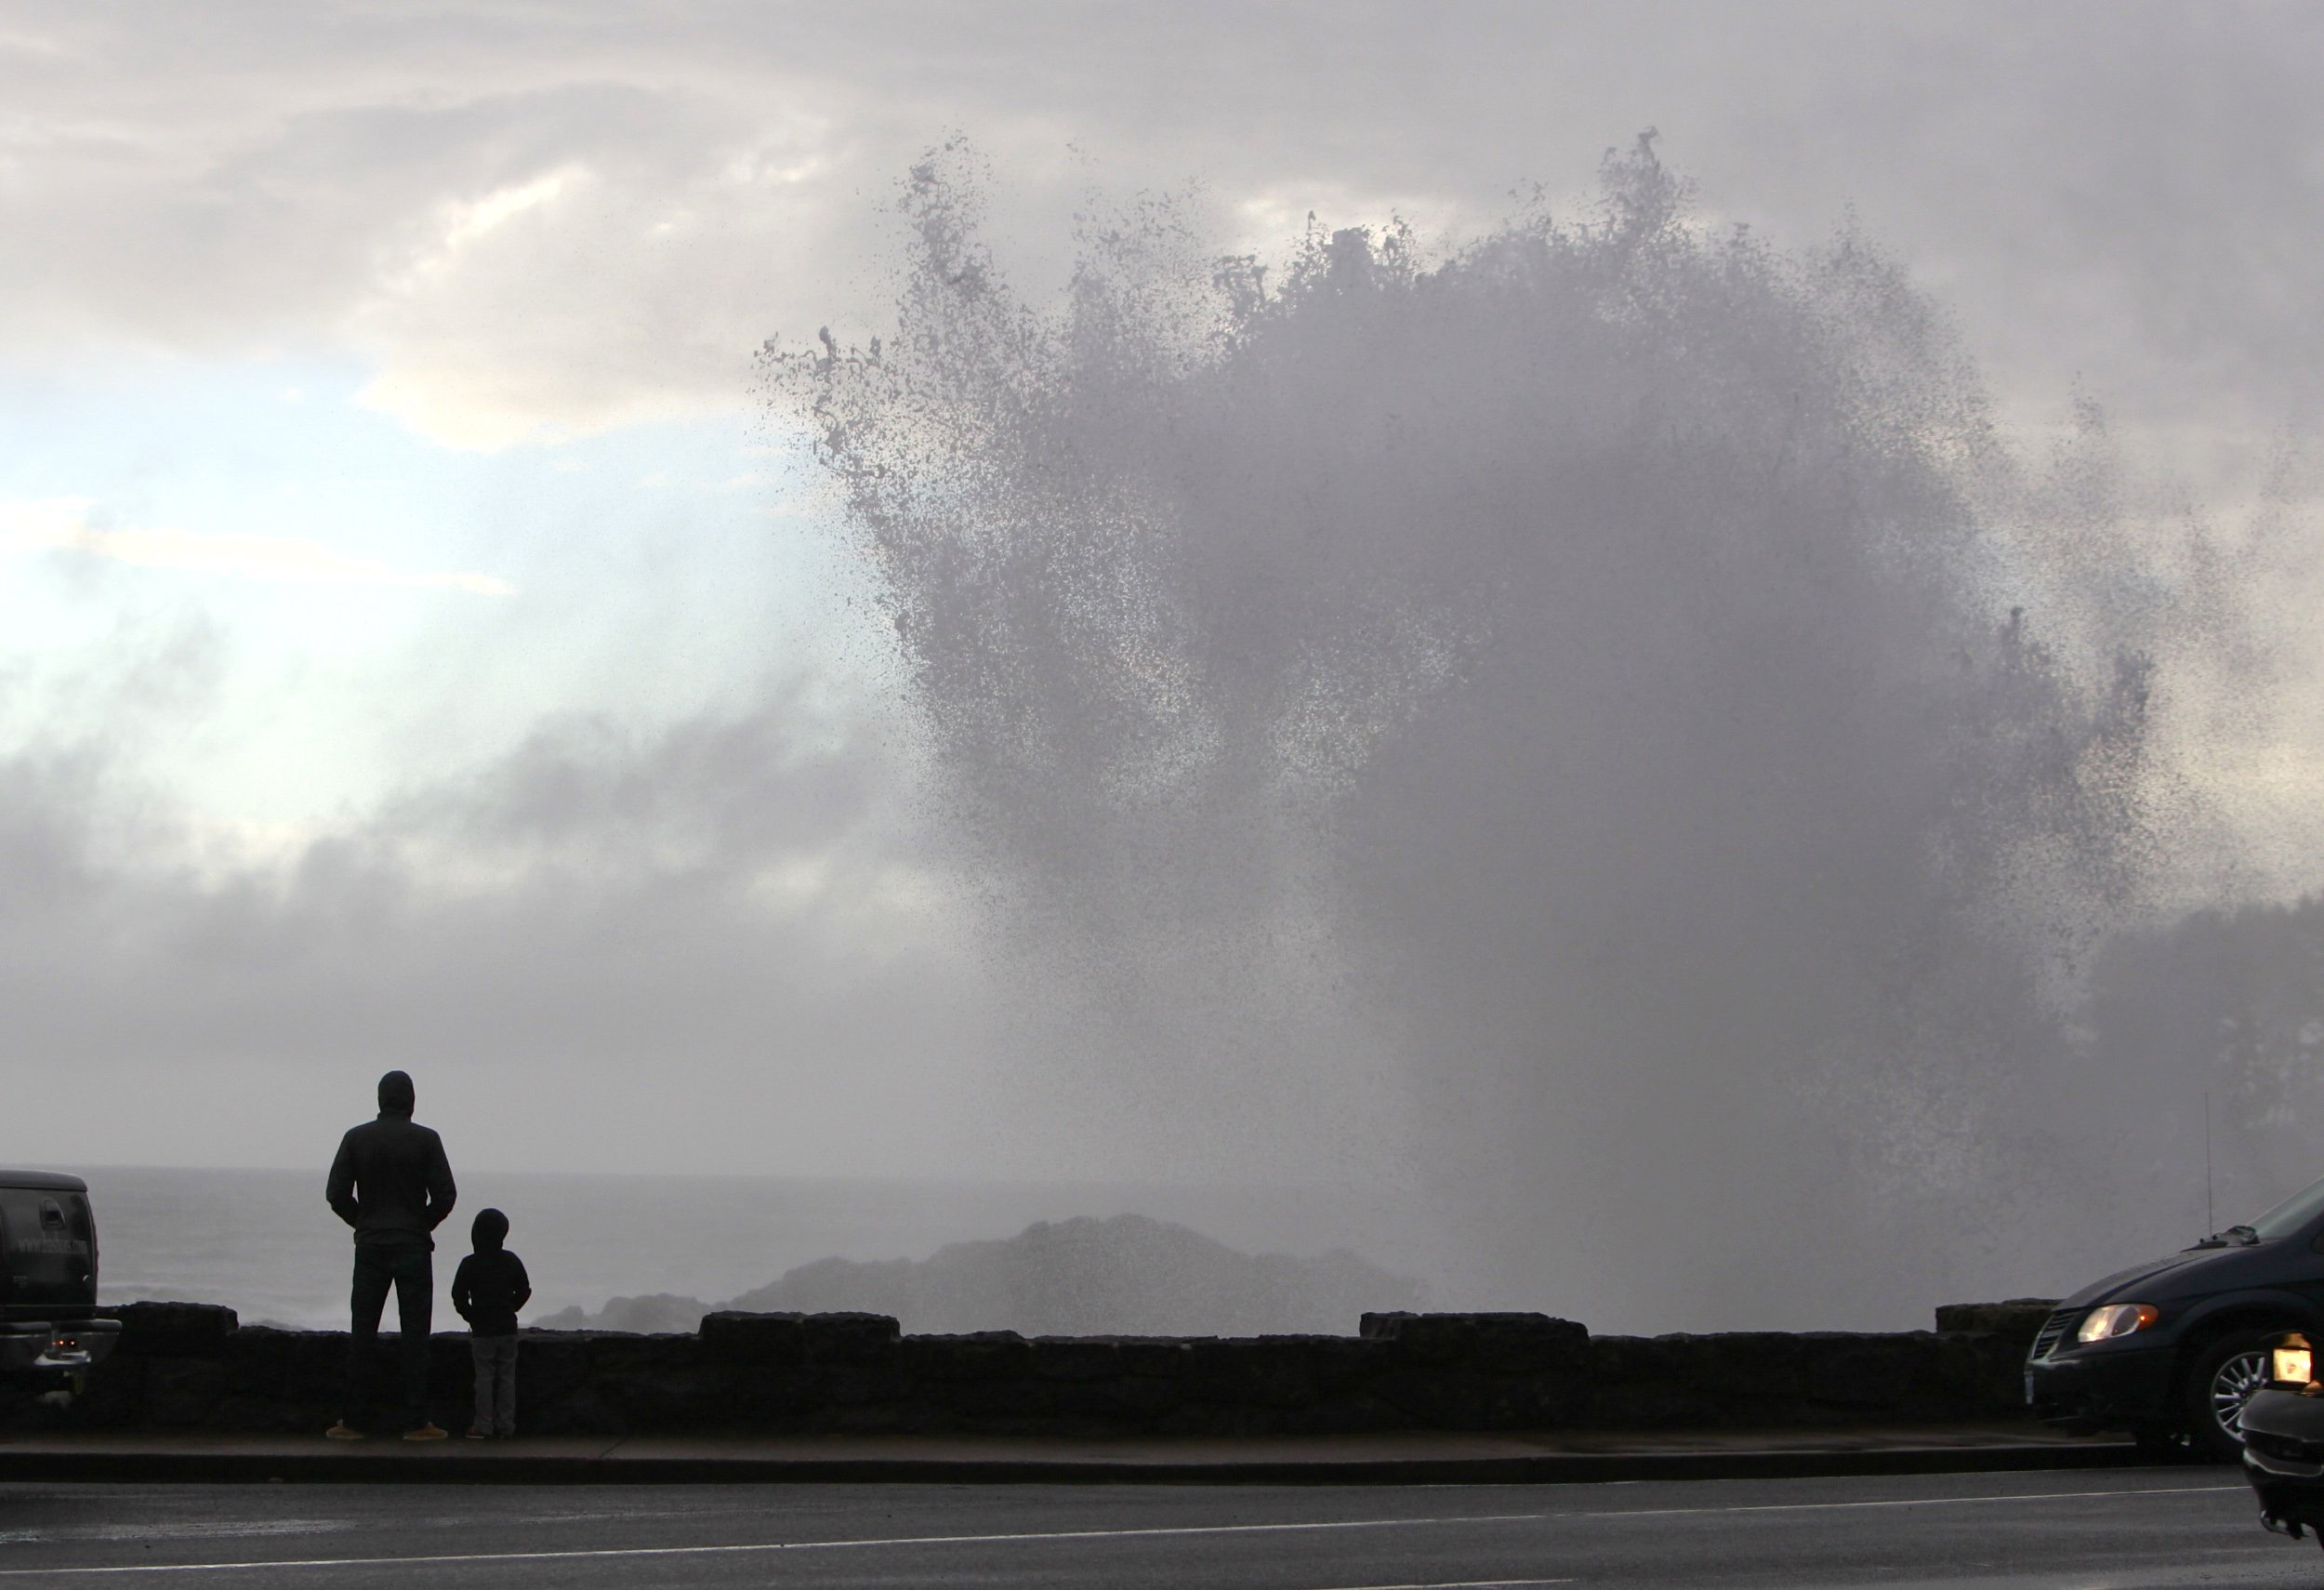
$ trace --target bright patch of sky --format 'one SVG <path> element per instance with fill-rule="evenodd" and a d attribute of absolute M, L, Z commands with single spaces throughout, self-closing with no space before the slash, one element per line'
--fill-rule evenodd
<path fill-rule="evenodd" d="M 139 770 L 189 805 L 193 820 L 258 834 L 294 832 L 501 751 L 543 718 L 585 713 L 654 723 L 736 700 L 773 669 L 843 672 L 847 665 L 829 618 L 834 569 L 806 482 L 753 413 L 627 427 L 553 446 L 469 453 L 438 445 L 358 400 L 370 372 L 350 364 L 282 359 L 230 364 L 156 361 L 70 377 L 11 374 L 0 387 L 0 744 L 59 729 L 92 682 L 139 667 L 172 671 L 171 708 L 130 747 Z"/>

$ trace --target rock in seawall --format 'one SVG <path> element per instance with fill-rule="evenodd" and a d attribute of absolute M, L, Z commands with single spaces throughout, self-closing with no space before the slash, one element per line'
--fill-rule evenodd
<path fill-rule="evenodd" d="M 2023 1298 L 1989 1303 L 1940 1305 L 1934 1310 L 1936 1329 L 1941 1332 L 1976 1332 L 2024 1338 L 2030 1343 L 2057 1304 L 2056 1299 Z"/>
<path fill-rule="evenodd" d="M 716 1356 L 741 1361 L 833 1364 L 880 1360 L 900 1341 L 900 1323 L 891 1317 L 854 1312 L 809 1315 L 719 1311 L 702 1317 L 699 1332 L 705 1346 Z"/>
<path fill-rule="evenodd" d="M 1340 1250 L 1314 1258 L 1244 1253 L 1184 1226 L 1138 1215 L 1035 1224 L 1014 1238 L 949 1245 L 926 1260 L 858 1263 L 834 1258 L 801 1266 L 724 1306 L 740 1311 L 812 1313 L 861 1309 L 898 1318 L 913 1332 L 1018 1332 L 1024 1335 L 1232 1335 L 1342 1332 L 1364 1311 L 1416 1308 L 1423 1302 L 1419 1285 Z"/>
<path fill-rule="evenodd" d="M 221 1305 L 182 1302 L 142 1301 L 99 1308 L 97 1314 L 119 1320 L 123 1327 L 118 1351 L 167 1356 L 214 1356 L 224 1351 L 227 1341 L 240 1328 L 236 1310 Z"/>

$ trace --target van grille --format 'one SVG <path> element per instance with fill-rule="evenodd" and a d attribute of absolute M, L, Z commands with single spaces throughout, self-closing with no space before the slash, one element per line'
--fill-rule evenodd
<path fill-rule="evenodd" d="M 2045 1321 L 2036 1338 L 2028 1358 L 2035 1359 L 2046 1358 L 2053 1352 L 2085 1311 L 2079 1306 L 2054 1310 Z"/>

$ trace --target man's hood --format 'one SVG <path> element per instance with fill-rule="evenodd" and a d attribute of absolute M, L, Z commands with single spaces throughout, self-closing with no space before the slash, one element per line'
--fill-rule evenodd
<path fill-rule="evenodd" d="M 377 1088 L 378 1107 L 382 1115 L 412 1116 L 415 1108 L 416 1090 L 410 1075 L 400 1070 L 391 1070 L 380 1079 Z"/>

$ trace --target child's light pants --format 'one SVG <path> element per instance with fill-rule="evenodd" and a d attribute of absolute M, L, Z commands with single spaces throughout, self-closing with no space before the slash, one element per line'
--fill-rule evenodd
<path fill-rule="evenodd" d="M 509 1437 L 515 1434 L 515 1375 L 518 1338 L 513 1334 L 502 1336 L 471 1336 L 471 1348 L 475 1370 L 475 1430 L 486 1435 Z"/>

